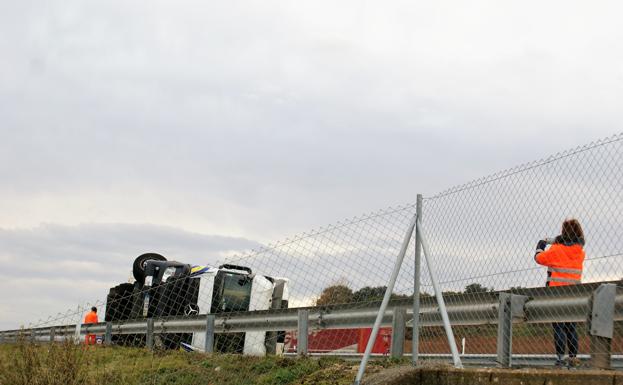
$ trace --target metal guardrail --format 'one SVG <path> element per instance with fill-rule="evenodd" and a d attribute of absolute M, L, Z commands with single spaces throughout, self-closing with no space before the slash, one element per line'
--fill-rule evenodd
<path fill-rule="evenodd" d="M 105 334 L 105 341 L 110 342 L 111 335 L 124 334 L 155 334 L 165 333 L 204 332 L 211 338 L 216 334 L 255 331 L 299 330 L 299 335 L 306 335 L 309 330 L 360 328 L 369 328 L 376 318 L 379 302 L 366 303 L 231 313 L 223 314 L 147 319 L 79 325 L 80 331 L 76 331 L 77 325 L 63 325 L 48 327 L 0 331 L 0 343 L 13 342 L 20 338 L 42 341 L 54 341 L 90 334 Z M 610 282 L 545 288 L 522 289 L 511 292 L 504 292 L 450 295 L 446 297 L 448 315 L 453 326 L 498 325 L 498 352 L 496 361 L 504 366 L 511 366 L 510 344 L 512 340 L 512 324 L 522 323 L 590 322 L 591 310 L 595 306 L 594 295 L 602 287 L 615 286 Z M 413 318 L 412 299 L 391 300 L 382 320 L 382 326 L 402 329 L 410 327 Z M 421 297 L 419 325 L 422 327 L 442 326 L 442 318 L 433 297 Z M 623 293 L 616 293 L 614 297 L 614 308 L 613 317 L 605 322 L 623 321 Z M 519 298 L 519 310 L 505 311 L 505 305 Z M 306 350 L 299 341 L 299 355 L 309 354 Z M 401 349 L 392 349 L 393 356 L 402 356 Z M 400 324 L 396 323 L 397 313 L 401 319 Z"/>

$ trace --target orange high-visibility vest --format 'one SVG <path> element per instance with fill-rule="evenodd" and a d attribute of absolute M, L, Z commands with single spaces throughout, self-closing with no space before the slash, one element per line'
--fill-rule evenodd
<path fill-rule="evenodd" d="M 90 311 L 91 312 L 87 313 L 84 319 L 84 323 L 86 324 L 91 323 L 98 323 L 98 317 L 96 312 Z"/>
<path fill-rule="evenodd" d="M 582 245 L 578 244 L 567 245 L 555 243 L 547 250 L 539 253 L 535 257 L 536 262 L 540 264 L 548 267 L 548 271 L 547 286 L 561 286 L 579 284 L 581 283 L 582 274 L 585 255 Z"/>

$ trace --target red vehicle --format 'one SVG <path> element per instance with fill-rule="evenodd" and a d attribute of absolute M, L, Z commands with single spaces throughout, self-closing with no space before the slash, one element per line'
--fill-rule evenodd
<path fill-rule="evenodd" d="M 333 329 L 313 331 L 308 335 L 308 353 L 326 353 L 330 352 L 351 353 L 363 353 L 365 349 L 372 332 L 372 328 L 363 328 L 359 329 Z M 381 328 L 374 344 L 372 353 L 379 354 L 389 354 L 391 343 L 391 338 L 392 332 L 391 328 Z M 284 352 L 289 353 L 295 353 L 297 344 L 297 331 L 290 331 L 286 333 L 285 341 Z"/>

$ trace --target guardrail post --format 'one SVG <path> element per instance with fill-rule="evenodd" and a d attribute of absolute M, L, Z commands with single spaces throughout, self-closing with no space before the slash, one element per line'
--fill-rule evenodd
<path fill-rule="evenodd" d="M 55 341 L 55 327 L 51 327 L 50 330 L 49 335 L 49 339 L 51 343 L 54 343 Z"/>
<path fill-rule="evenodd" d="M 146 338 L 146 348 L 152 350 L 154 346 L 154 322 L 153 318 L 149 318 L 147 319 Z"/>
<path fill-rule="evenodd" d="M 112 346 L 112 322 L 108 321 L 107 323 L 106 321 L 106 328 L 104 338 L 104 345 L 110 346 L 111 344 Z"/>
<path fill-rule="evenodd" d="M 393 311 L 392 327 L 391 346 L 390 350 L 392 358 L 402 358 L 404 353 L 405 334 L 406 328 L 406 309 L 402 308 L 395 308 Z"/>
<path fill-rule="evenodd" d="M 612 341 L 614 329 L 614 316 L 616 292 L 616 284 L 602 284 L 594 292 L 591 299 L 591 312 L 589 315 L 589 330 L 591 345 L 591 367 L 601 369 L 610 369 L 611 365 L 611 357 Z"/>
<path fill-rule="evenodd" d="M 213 353 L 214 345 L 215 314 L 208 314 L 206 317 L 206 327 L 205 338 L 204 345 L 205 343 L 204 349 L 205 353 Z"/>
<path fill-rule="evenodd" d="M 30 342 L 32 343 L 36 342 L 36 333 L 34 329 L 31 329 L 30 332 Z"/>
<path fill-rule="evenodd" d="M 298 322 L 297 345 L 297 355 L 302 356 L 306 356 L 308 353 L 308 328 L 309 310 L 298 310 Z"/>
<path fill-rule="evenodd" d="M 500 292 L 499 295 L 498 320 L 497 351 L 497 362 L 499 366 L 508 368 L 512 367 L 512 333 L 513 321 L 518 318 L 525 318 L 524 306 L 529 297 L 526 296 Z"/>

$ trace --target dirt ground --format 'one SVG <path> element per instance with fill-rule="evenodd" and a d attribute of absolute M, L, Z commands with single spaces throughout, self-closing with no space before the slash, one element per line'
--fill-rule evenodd
<path fill-rule="evenodd" d="M 554 354 L 555 350 L 553 336 L 541 335 L 543 336 L 513 336 L 513 354 Z M 497 336 L 471 336 L 466 338 L 465 354 L 495 354 L 496 350 Z M 439 354 L 450 353 L 446 337 L 444 336 L 428 337 L 422 340 L 420 344 L 420 353 Z M 590 353 L 590 338 L 587 336 L 579 336 L 579 353 Z M 621 354 L 618 352 L 623 352 L 623 338 L 614 338 L 612 349 L 613 354 Z M 405 349 L 409 352 L 411 351 L 410 340 L 405 345 Z M 461 337 L 457 336 L 457 346 L 461 347 Z"/>

